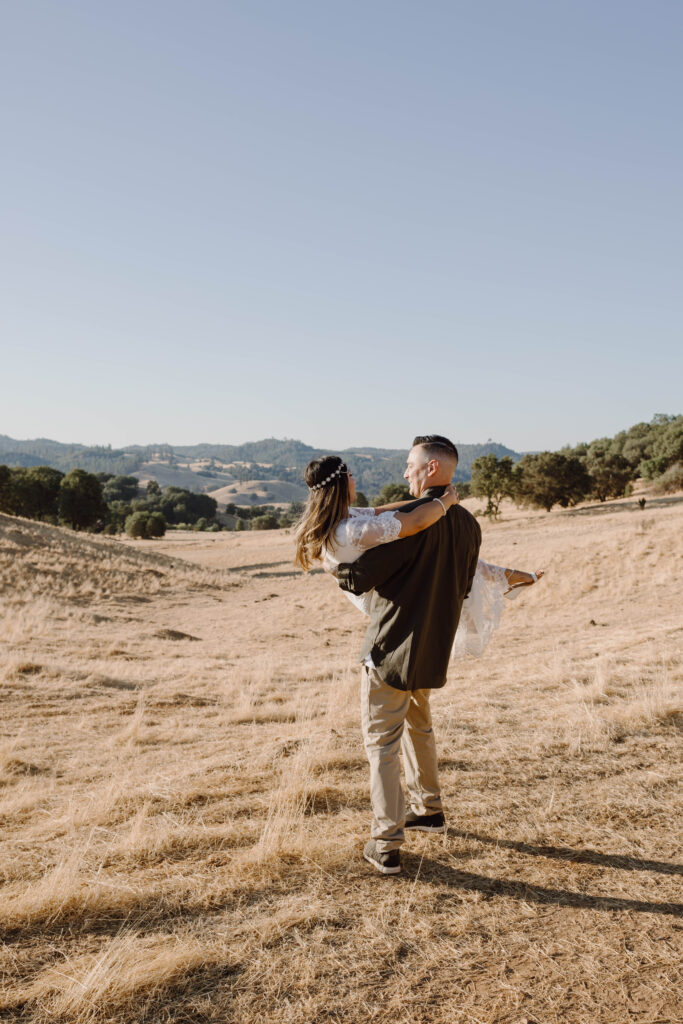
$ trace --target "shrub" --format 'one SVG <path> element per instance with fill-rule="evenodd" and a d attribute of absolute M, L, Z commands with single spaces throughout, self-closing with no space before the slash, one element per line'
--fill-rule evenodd
<path fill-rule="evenodd" d="M 148 536 L 147 531 L 148 516 L 145 512 L 139 511 L 131 514 L 125 521 L 125 532 L 132 538 L 145 538 Z"/>
<path fill-rule="evenodd" d="M 274 514 L 266 514 L 264 515 L 256 516 L 251 520 L 250 529 L 255 530 L 267 530 L 279 528 L 279 520 Z"/>
<path fill-rule="evenodd" d="M 159 538 L 164 536 L 166 531 L 166 521 L 162 513 L 158 512 L 153 512 L 147 517 L 146 536 L 150 538 Z"/>
<path fill-rule="evenodd" d="M 653 489 L 654 493 L 661 494 L 665 494 L 672 493 L 683 490 L 683 463 L 679 462 L 670 467 L 654 482 Z"/>

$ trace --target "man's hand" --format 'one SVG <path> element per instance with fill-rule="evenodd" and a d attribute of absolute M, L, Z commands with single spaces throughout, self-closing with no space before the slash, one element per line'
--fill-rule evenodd
<path fill-rule="evenodd" d="M 446 504 L 447 508 L 449 508 L 456 504 L 459 504 L 460 500 L 455 485 L 449 483 L 440 499 Z"/>

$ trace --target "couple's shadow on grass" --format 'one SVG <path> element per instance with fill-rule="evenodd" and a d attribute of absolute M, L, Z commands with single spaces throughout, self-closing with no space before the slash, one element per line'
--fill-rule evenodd
<path fill-rule="evenodd" d="M 488 897 L 500 896 L 542 904 L 603 911 L 630 911 L 683 917 L 683 903 L 660 903 L 644 900 L 584 894 L 564 889 L 557 889 L 517 880 L 498 879 L 458 869 L 429 858 L 405 851 L 403 858 L 405 866 L 410 874 L 414 873 L 423 880 L 457 889 L 480 892 Z M 583 863 L 630 871 L 650 871 L 670 875 L 683 875 L 683 865 L 624 856 L 604 854 L 588 849 L 576 849 L 563 846 L 537 845 L 522 841 L 499 839 L 449 827 L 448 835 L 550 859 Z"/>

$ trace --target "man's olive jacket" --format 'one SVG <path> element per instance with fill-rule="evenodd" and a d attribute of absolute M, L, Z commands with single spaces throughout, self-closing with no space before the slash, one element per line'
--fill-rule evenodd
<path fill-rule="evenodd" d="M 481 540 L 481 530 L 475 518 L 460 505 L 455 505 L 432 526 L 417 534 L 368 550 L 355 562 L 341 564 L 337 572 L 340 588 L 358 595 L 374 589 L 368 626 L 360 658 L 364 662 L 369 655 L 380 677 L 389 685 L 400 690 L 441 688 L 445 683 L 447 668 L 463 602 L 470 590 L 475 572 Z M 445 487 L 432 487 L 417 501 L 399 509 L 405 512 L 443 493 Z"/>

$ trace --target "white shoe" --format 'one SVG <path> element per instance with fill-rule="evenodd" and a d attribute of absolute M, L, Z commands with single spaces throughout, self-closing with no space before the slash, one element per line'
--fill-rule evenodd
<path fill-rule="evenodd" d="M 537 582 L 540 577 L 544 573 L 537 574 L 532 572 L 528 574 L 532 577 L 530 582 L 526 581 L 520 582 L 510 586 L 509 590 L 503 595 L 506 599 L 511 600 L 517 597 L 521 589 L 532 585 Z"/>

